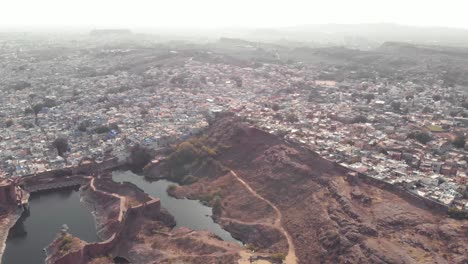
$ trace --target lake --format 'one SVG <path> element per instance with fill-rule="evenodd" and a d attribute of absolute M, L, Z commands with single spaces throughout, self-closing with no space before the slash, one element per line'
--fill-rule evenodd
<path fill-rule="evenodd" d="M 226 241 L 240 243 L 240 242 L 232 237 L 230 233 L 225 230 L 211 218 L 212 214 L 212 208 L 204 205 L 199 200 L 177 199 L 168 195 L 167 190 L 168 186 L 176 184 L 167 180 L 149 181 L 142 176 L 136 174 L 130 171 L 114 171 L 112 177 L 115 182 L 129 182 L 134 184 L 151 196 L 160 199 L 162 206 L 168 210 L 171 215 L 173 215 L 176 221 L 177 227 L 187 227 L 194 230 L 207 230 L 215 234 Z"/>
<path fill-rule="evenodd" d="M 25 211 L 15 225 L 10 229 L 4 254 L 2 260 L 2 264 L 37 264 L 44 263 L 46 256 L 43 250 L 46 247 L 54 240 L 64 224 L 68 226 L 71 234 L 85 241 L 90 242 L 100 241 L 97 236 L 94 218 L 91 212 L 84 204 L 80 202 L 80 192 L 76 189 L 67 189 L 50 192 L 35 193 L 31 195 L 29 202 L 29 210 Z"/>

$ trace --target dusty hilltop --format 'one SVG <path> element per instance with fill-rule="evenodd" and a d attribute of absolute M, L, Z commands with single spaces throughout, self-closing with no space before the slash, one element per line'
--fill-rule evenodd
<path fill-rule="evenodd" d="M 183 184 L 171 190 L 173 196 L 200 199 L 213 206 L 215 220 L 236 237 L 261 254 L 279 256 L 290 263 L 356 263 L 468 263 L 468 222 L 448 218 L 442 210 L 435 210 L 425 204 L 400 195 L 387 188 L 381 188 L 358 177 L 351 177 L 348 170 L 322 158 L 313 152 L 295 144 L 286 142 L 275 136 L 250 126 L 233 115 L 217 119 L 203 134 L 178 145 L 171 154 L 146 166 L 145 170 L 147 177 L 168 178 Z"/>

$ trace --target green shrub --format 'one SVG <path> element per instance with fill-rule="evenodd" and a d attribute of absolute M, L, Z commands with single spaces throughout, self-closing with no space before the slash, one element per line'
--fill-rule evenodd
<path fill-rule="evenodd" d="M 222 200 L 220 196 L 219 195 L 215 195 L 211 201 L 213 205 L 212 209 L 213 211 L 213 215 L 217 216 L 221 215 L 223 209 L 222 204 Z"/>
<path fill-rule="evenodd" d="M 60 240 L 59 249 L 62 252 L 66 252 L 70 250 L 72 246 L 73 240 L 73 238 L 69 235 L 65 235 L 64 237 L 63 235 L 61 242 Z"/>
<path fill-rule="evenodd" d="M 282 263 L 285 260 L 286 256 L 284 253 L 276 253 L 271 255 L 271 259 L 276 262 Z"/>
<path fill-rule="evenodd" d="M 448 213 L 451 218 L 462 220 L 464 219 L 468 219 L 468 212 L 465 212 L 464 210 L 456 208 L 457 207 L 451 207 L 450 209 L 449 207 Z"/>
<path fill-rule="evenodd" d="M 167 188 L 167 190 L 166 190 L 169 195 L 173 196 L 177 187 L 177 185 L 173 184 L 169 185 Z"/>
<path fill-rule="evenodd" d="M 188 185 L 193 183 L 197 181 L 198 179 L 198 178 L 192 175 L 186 175 L 182 180 L 182 184 L 184 185 Z"/>
<path fill-rule="evenodd" d="M 246 245 L 245 243 L 245 248 L 253 252 L 257 251 L 257 249 L 253 244 L 249 243 L 247 243 Z"/>

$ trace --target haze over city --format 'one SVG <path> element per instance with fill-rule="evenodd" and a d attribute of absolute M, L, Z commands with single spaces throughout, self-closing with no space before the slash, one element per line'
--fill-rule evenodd
<path fill-rule="evenodd" d="M 115 0 L 84 0 L 80 1 L 46 0 L 39 1 L 31 0 L 20 0 L 10 1 L 6 0 L 1 2 L 0 21 L 0 27 L 27 27 L 31 28 L 52 27 L 97 27 L 154 28 L 180 28 L 261 27 L 286 27 L 311 24 L 352 24 L 375 23 L 395 23 L 407 25 L 468 28 L 468 20 L 465 13 L 468 8 L 468 2 L 461 0 L 449 0 L 445 1 L 431 0 L 414 0 L 410 1 L 400 0 L 361 0 L 349 1 L 339 0 L 319 1 L 297 0 L 283 1 L 273 0 L 241 0 L 237 1 L 217 0 L 201 0 L 197 1 L 185 0 L 161 1 L 141 0 L 137 1 Z"/>
<path fill-rule="evenodd" d="M 355 0 L 351 1 L 183 0 L 160 1 L 140 0 L 2 0 L 0 7 L 0 263 L 5 264 L 211 264 L 468 264 L 468 25 L 466 1 L 402 0 Z"/>

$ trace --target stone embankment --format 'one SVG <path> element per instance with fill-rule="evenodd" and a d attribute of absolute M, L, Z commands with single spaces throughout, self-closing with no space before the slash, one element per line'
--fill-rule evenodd
<path fill-rule="evenodd" d="M 104 202 L 108 205 L 118 203 L 117 211 L 114 210 L 107 212 L 108 218 L 101 217 L 96 220 L 107 222 L 98 224 L 102 228 L 106 228 L 105 232 L 98 230 L 98 233 L 101 233 L 101 238 L 107 235 L 107 239 L 101 242 L 90 243 L 86 243 L 78 250 L 64 254 L 60 252 L 59 248 L 60 236 L 46 249 L 48 256 L 45 263 L 64 264 L 72 264 L 86 263 L 94 258 L 111 254 L 124 235 L 124 231 L 127 226 L 131 224 L 129 219 L 150 212 L 157 213 L 161 209 L 159 199 L 152 198 L 147 196 L 143 199 L 130 201 L 125 196 L 115 193 L 103 191 L 97 187 L 96 178 L 91 178 L 89 184 L 83 187 L 85 195 L 92 197 L 91 199 L 100 199 L 94 203 Z M 101 212 L 101 215 L 106 214 Z"/>

